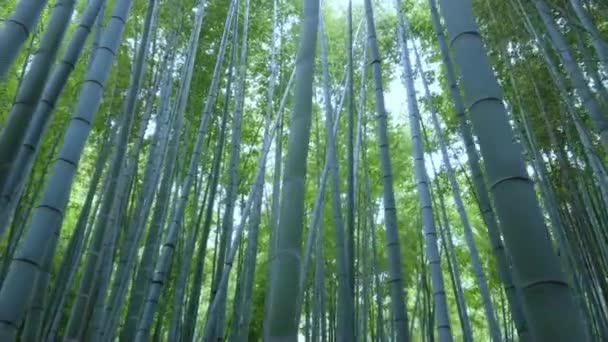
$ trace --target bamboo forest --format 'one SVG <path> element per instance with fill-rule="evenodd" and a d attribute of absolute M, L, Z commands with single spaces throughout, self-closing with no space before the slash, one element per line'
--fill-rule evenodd
<path fill-rule="evenodd" d="M 0 0 L 0 342 L 210 341 L 327 342 L 608 342 L 608 1 L 596 0 Z"/>

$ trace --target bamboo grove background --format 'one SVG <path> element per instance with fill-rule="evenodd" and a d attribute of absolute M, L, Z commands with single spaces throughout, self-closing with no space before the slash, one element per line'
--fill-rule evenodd
<path fill-rule="evenodd" d="M 608 177 L 605 160 L 608 147 L 608 3 L 602 0 L 324 0 L 4 0 L 0 8 L 0 341 L 426 341 L 608 341 Z"/>

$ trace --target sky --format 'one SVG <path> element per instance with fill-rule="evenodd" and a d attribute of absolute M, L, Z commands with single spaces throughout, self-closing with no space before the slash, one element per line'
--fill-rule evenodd
<path fill-rule="evenodd" d="M 407 110 L 406 91 L 400 79 L 401 71 L 399 66 L 394 66 L 392 72 L 383 74 L 384 79 L 390 78 L 388 86 L 384 91 L 385 101 L 386 108 L 392 120 L 401 124 L 407 124 Z M 334 8 L 345 12 L 347 8 L 349 0 L 325 0 Z M 394 9 L 394 5 L 393 0 L 371 0 L 376 7 L 379 3 L 386 10 L 390 11 Z M 415 80 L 415 86 L 419 101 L 423 93 L 423 86 L 418 76 Z M 426 70 L 432 70 L 438 73 L 438 65 L 429 65 L 425 62 L 423 53 L 421 50 L 423 67 Z M 434 83 L 429 85 L 432 93 L 436 93 L 440 91 L 439 86 Z M 353 7 L 363 6 L 364 0 L 352 0 Z M 410 54 L 410 59 L 414 64 L 415 56 L 412 51 Z M 410 49 L 412 48 L 410 43 Z"/>
<path fill-rule="evenodd" d="M 405 89 L 400 80 L 399 77 L 394 77 L 389 83 L 388 88 L 384 90 L 386 108 L 388 112 L 396 116 L 394 119 L 400 122 L 405 122 L 405 115 L 404 117 L 406 107 L 405 94 Z M 330 5 L 335 8 L 346 12 L 349 0 L 327 0 Z M 363 6 L 363 0 L 352 0 L 353 7 Z M 374 1 L 375 2 L 381 2 L 386 4 L 388 8 L 392 8 L 391 4 L 392 0 L 386 0 Z M 399 75 L 398 71 L 395 69 L 392 75 Z M 383 75 L 385 79 L 390 75 Z"/>
<path fill-rule="evenodd" d="M 409 127 L 407 107 L 407 94 L 404 86 L 401 81 L 402 72 L 399 65 L 394 65 L 390 73 L 385 73 L 382 75 L 385 80 L 388 79 L 388 87 L 384 89 L 385 106 L 391 121 L 392 122 Z M 430 162 L 431 157 L 437 167 L 441 168 L 442 163 L 442 159 L 438 150 L 433 153 L 425 155 L 427 172 L 431 178 L 433 177 Z M 326 0 L 334 8 L 345 12 L 347 8 L 349 0 Z M 414 81 L 417 96 L 419 101 L 423 100 L 424 90 L 420 77 L 416 77 Z M 424 51 L 420 51 L 424 70 L 432 70 L 439 73 L 439 64 L 429 64 L 425 62 Z M 379 4 L 389 11 L 394 8 L 393 0 L 372 0 L 374 4 Z M 453 158 L 451 160 L 454 167 L 466 164 L 466 153 L 462 153 L 457 160 Z M 435 94 L 441 92 L 438 82 L 434 82 L 429 85 L 431 92 Z M 363 0 L 352 0 L 353 7 L 363 6 Z M 411 50 L 410 55 L 411 64 L 415 65 L 415 54 Z M 460 150 L 461 143 L 451 147 L 451 150 Z M 428 129 L 431 129 L 430 120 L 424 120 Z M 428 118 L 430 113 L 421 112 L 422 116 Z M 424 111 L 424 107 L 419 106 L 420 111 Z M 410 49 L 412 49 L 412 45 L 410 40 Z"/>

